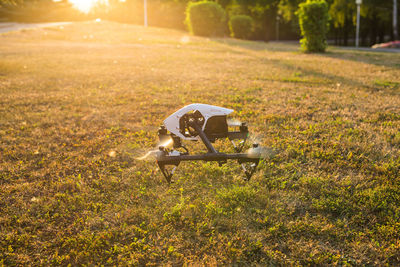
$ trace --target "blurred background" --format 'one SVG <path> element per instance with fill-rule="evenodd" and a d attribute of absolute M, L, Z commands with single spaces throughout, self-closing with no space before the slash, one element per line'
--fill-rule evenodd
<path fill-rule="evenodd" d="M 170 28 L 186 30 L 185 19 L 185 11 L 189 0 L 0 0 L 0 22 L 36 22 L 75 21 L 90 20 L 98 18 L 113 21 L 132 24 L 144 24 L 144 5 L 146 1 L 149 26 Z M 225 9 L 228 16 L 243 14 L 251 16 L 254 21 L 254 30 L 249 39 L 266 41 L 277 40 L 299 40 L 299 27 L 296 13 L 298 6 L 304 0 L 214 0 Z M 360 27 L 360 46 L 369 46 L 398 39 L 397 11 L 398 7 L 397 0 L 363 0 L 360 9 L 361 22 Z M 329 13 L 331 18 L 328 38 L 330 44 L 345 46 L 354 45 L 354 39 L 356 28 L 357 6 L 355 0 L 327 0 L 329 7 Z"/>

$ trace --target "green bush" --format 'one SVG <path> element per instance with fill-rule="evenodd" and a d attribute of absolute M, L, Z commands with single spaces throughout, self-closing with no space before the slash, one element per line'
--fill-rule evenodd
<path fill-rule="evenodd" d="M 327 3 L 323 0 L 307 0 L 307 2 L 300 4 L 297 13 L 299 20 L 300 27 L 303 38 L 300 40 L 301 44 L 302 50 L 308 52 L 324 52 L 327 45 L 326 41 L 326 37 L 329 26 L 329 22 L 328 7 Z"/>
<path fill-rule="evenodd" d="M 208 1 L 203 1 L 199 2 L 189 2 L 186 11 L 186 23 L 188 26 L 190 32 L 195 35 L 204 36 L 210 36 L 221 35 L 223 32 L 224 26 L 226 22 L 226 14 L 224 9 L 218 4 L 214 2 Z"/>
<path fill-rule="evenodd" d="M 244 15 L 235 15 L 230 18 L 229 23 L 229 27 L 231 34 L 232 37 L 243 39 L 248 39 L 250 36 L 252 31 L 253 25 L 253 20 L 250 16 Z"/>

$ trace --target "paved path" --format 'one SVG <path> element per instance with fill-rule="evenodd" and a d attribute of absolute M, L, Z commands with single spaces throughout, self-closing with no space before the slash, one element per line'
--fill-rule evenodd
<path fill-rule="evenodd" d="M 358 47 L 360 48 L 352 47 L 347 47 L 333 46 L 336 48 L 344 50 L 354 50 L 359 51 L 376 52 L 385 52 L 396 53 L 400 53 L 400 49 L 396 48 L 376 48 L 376 49 L 365 47 Z"/>
<path fill-rule="evenodd" d="M 11 31 L 15 31 L 23 29 L 33 28 L 50 27 L 55 27 L 69 24 L 72 22 L 62 22 L 42 23 L 21 23 L 5 22 L 1 22 L 0 25 L 0 33 L 10 32 Z"/>
<path fill-rule="evenodd" d="M 341 46 L 329 45 L 328 43 L 328 47 L 336 49 L 347 50 L 357 51 L 376 52 L 383 52 L 396 53 L 400 53 L 400 49 L 398 48 L 378 48 L 374 49 L 369 47 L 359 47 L 359 48 L 348 46 Z M 290 40 L 286 41 L 270 41 L 268 42 L 275 43 L 290 44 L 299 45 L 299 41 L 297 40 Z"/>

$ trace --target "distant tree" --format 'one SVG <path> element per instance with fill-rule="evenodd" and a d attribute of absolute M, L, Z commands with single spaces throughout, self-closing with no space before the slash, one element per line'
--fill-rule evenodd
<path fill-rule="evenodd" d="M 84 15 L 77 10 L 73 8 L 72 4 L 67 0 L 62 0 L 56 2 L 52 0 L 0 0 L 0 19 L 6 20 L 28 22 L 56 21 L 69 20 L 76 20 L 85 19 Z"/>
<path fill-rule="evenodd" d="M 281 13 L 283 17 L 286 21 L 293 21 L 297 20 L 296 12 L 298 9 L 300 3 L 305 2 L 305 0 L 280 0 L 278 6 Z"/>
<path fill-rule="evenodd" d="M 232 0 L 217 0 L 215 1 L 225 9 L 231 4 L 232 4 Z"/>
<path fill-rule="evenodd" d="M 300 40 L 303 51 L 310 52 L 324 52 L 327 46 L 326 39 L 327 34 L 329 25 L 329 20 L 328 7 L 327 3 L 323 0 L 307 0 L 309 1 L 300 4 L 297 14 L 299 18 L 299 24 L 303 38 Z"/>
<path fill-rule="evenodd" d="M 253 20 L 250 16 L 244 15 L 235 15 L 230 18 L 229 23 L 229 27 L 231 34 L 231 36 L 236 38 L 243 39 L 248 39 L 250 36 L 252 32 L 253 24 Z"/>
<path fill-rule="evenodd" d="M 361 14 L 364 19 L 361 24 L 361 33 L 363 39 L 369 39 L 368 45 L 372 45 L 378 42 L 384 42 L 385 33 L 391 34 L 393 40 L 393 35 L 391 30 L 392 14 L 392 10 L 393 4 L 392 0 L 364 0 L 361 9 Z"/>
<path fill-rule="evenodd" d="M 231 2 L 227 7 L 227 11 L 230 17 L 231 16 L 244 14 L 250 16 L 253 20 L 253 31 L 254 29 L 253 38 L 261 40 L 267 40 L 271 39 L 274 35 L 275 23 L 277 8 L 279 0 L 236 0 Z"/>
<path fill-rule="evenodd" d="M 220 35 L 223 29 L 226 24 L 226 15 L 225 11 L 218 3 L 209 1 L 201 1 L 199 2 L 189 2 L 187 7 L 186 14 L 187 14 L 186 21 L 190 32 L 195 35 L 204 36 L 211 36 Z"/>
<path fill-rule="evenodd" d="M 355 1 L 341 0 L 334 0 L 330 6 L 329 13 L 332 19 L 333 28 L 337 37 L 338 31 L 343 37 L 343 45 L 348 46 L 349 33 L 353 32 L 354 26 L 353 19 L 355 16 L 355 12 L 356 8 Z"/>

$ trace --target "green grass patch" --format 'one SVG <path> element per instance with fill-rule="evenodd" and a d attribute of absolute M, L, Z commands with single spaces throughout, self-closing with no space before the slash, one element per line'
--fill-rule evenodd
<path fill-rule="evenodd" d="M 390 89 L 395 89 L 399 88 L 400 84 L 400 82 L 389 81 L 381 80 L 376 80 L 375 82 L 374 80 L 374 85 L 376 85 L 376 86 L 385 88 Z"/>
<path fill-rule="evenodd" d="M 400 264 L 399 252 L 400 102 L 398 75 L 399 54 L 341 50 L 332 48 L 325 54 L 298 54 L 298 45 L 287 43 L 265 43 L 219 38 L 211 39 L 188 36 L 186 32 L 105 22 L 70 24 L 61 28 L 34 29 L 0 35 L 0 233 L 0 265 L 240 265 L 386 265 L 395 266 Z M 156 131 L 164 118 L 182 106 L 195 102 L 213 104 L 235 109 L 235 119 L 246 121 L 254 134 L 251 138 L 274 151 L 276 155 L 264 160 L 250 182 L 244 182 L 241 167 L 234 161 L 221 167 L 213 163 L 193 162 L 181 163 L 175 174 L 175 183 L 168 186 L 154 162 L 134 160 L 157 144 Z M 233 151 L 229 144 L 220 142 L 215 145 L 221 151 Z M 191 150 L 206 151 L 202 144 L 189 142 Z"/>

